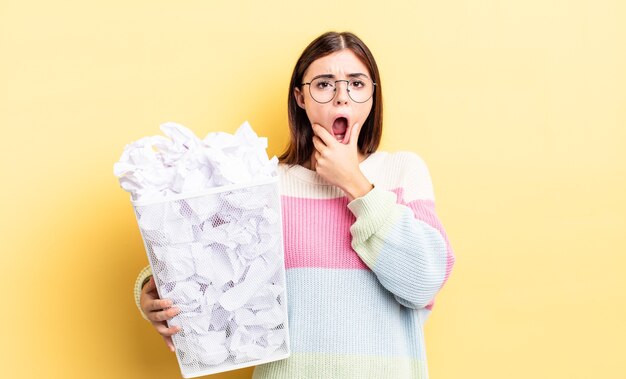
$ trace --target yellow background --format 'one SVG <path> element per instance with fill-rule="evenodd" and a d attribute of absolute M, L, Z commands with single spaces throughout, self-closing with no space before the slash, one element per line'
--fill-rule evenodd
<path fill-rule="evenodd" d="M 412 150 L 423 156 L 431 170 L 441 217 L 457 255 L 456 267 L 426 326 L 430 372 L 433 379 L 472 378 L 625 378 L 626 298 L 626 9 L 623 0 L 381 1 L 251 2 L 203 1 L 5 1 L 0 2 L 0 147 L 1 318 L 0 377 L 8 378 L 180 378 L 177 362 L 151 327 L 139 317 L 131 293 L 134 277 L 147 261 L 128 195 L 120 189 L 111 169 L 127 143 L 158 132 L 160 122 L 181 122 L 202 137 L 211 131 L 234 131 L 245 119 L 269 141 L 269 154 L 278 154 L 286 144 L 286 96 L 290 73 L 300 52 L 313 38 L 327 30 L 350 30 L 361 36 L 375 54 L 381 71 L 385 105 L 384 150 Z M 249 378 L 251 368 L 213 376 L 217 378 Z"/>

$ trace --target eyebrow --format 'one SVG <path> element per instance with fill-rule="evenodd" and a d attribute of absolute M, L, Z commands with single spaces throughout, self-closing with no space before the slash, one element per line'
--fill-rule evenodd
<path fill-rule="evenodd" d="M 318 78 L 325 78 L 334 79 L 337 77 L 333 74 L 320 74 L 322 75 L 318 75 L 312 78 L 310 81 L 312 81 Z M 369 76 L 365 74 L 361 73 L 352 73 L 347 75 L 349 78 L 360 77 L 364 77 L 362 76 L 369 78 Z"/>

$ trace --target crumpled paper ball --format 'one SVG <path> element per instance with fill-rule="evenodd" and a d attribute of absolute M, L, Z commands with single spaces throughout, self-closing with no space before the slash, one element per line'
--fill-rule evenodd
<path fill-rule="evenodd" d="M 168 138 L 161 136 L 144 137 L 126 146 L 118 162 L 114 164 L 114 175 L 119 178 L 120 186 L 131 194 L 133 201 L 157 201 L 173 195 L 192 194 L 210 188 L 234 184 L 241 184 L 276 177 L 278 160 L 275 156 L 269 160 L 266 151 L 268 138 L 258 137 L 246 120 L 234 134 L 222 132 L 211 132 L 203 139 L 198 138 L 192 131 L 180 124 L 169 122 L 161 125 L 160 129 Z"/>

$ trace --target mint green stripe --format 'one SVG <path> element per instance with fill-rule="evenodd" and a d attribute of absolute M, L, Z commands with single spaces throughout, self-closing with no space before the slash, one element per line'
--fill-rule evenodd
<path fill-rule="evenodd" d="M 252 379 L 301 379 L 324 378 L 359 379 L 375 378 L 422 379 L 428 379 L 427 368 L 425 362 L 417 359 L 364 356 L 335 355 L 316 353 L 293 353 L 290 357 L 286 359 L 262 365 L 256 367 Z"/>

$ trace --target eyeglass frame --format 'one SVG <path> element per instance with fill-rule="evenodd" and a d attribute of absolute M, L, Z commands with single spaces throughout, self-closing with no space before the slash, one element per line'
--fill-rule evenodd
<path fill-rule="evenodd" d="M 346 82 L 347 84 L 346 88 L 349 98 L 356 103 L 361 104 L 366 102 L 370 100 L 374 95 L 377 83 L 370 78 L 365 75 L 364 76 L 371 81 L 373 85 L 373 89 L 372 93 L 369 98 L 361 102 L 354 100 L 350 95 L 349 83 L 356 78 L 349 80 L 335 80 L 334 83 L 334 94 L 328 101 L 324 102 L 319 101 L 312 95 L 311 91 L 311 87 L 312 81 L 319 79 L 324 78 L 323 76 L 314 78 L 309 82 L 301 83 L 300 86 L 309 85 L 309 94 L 313 100 L 320 104 L 326 104 L 332 101 L 336 97 L 338 92 L 336 88 L 337 88 L 337 82 Z"/>

